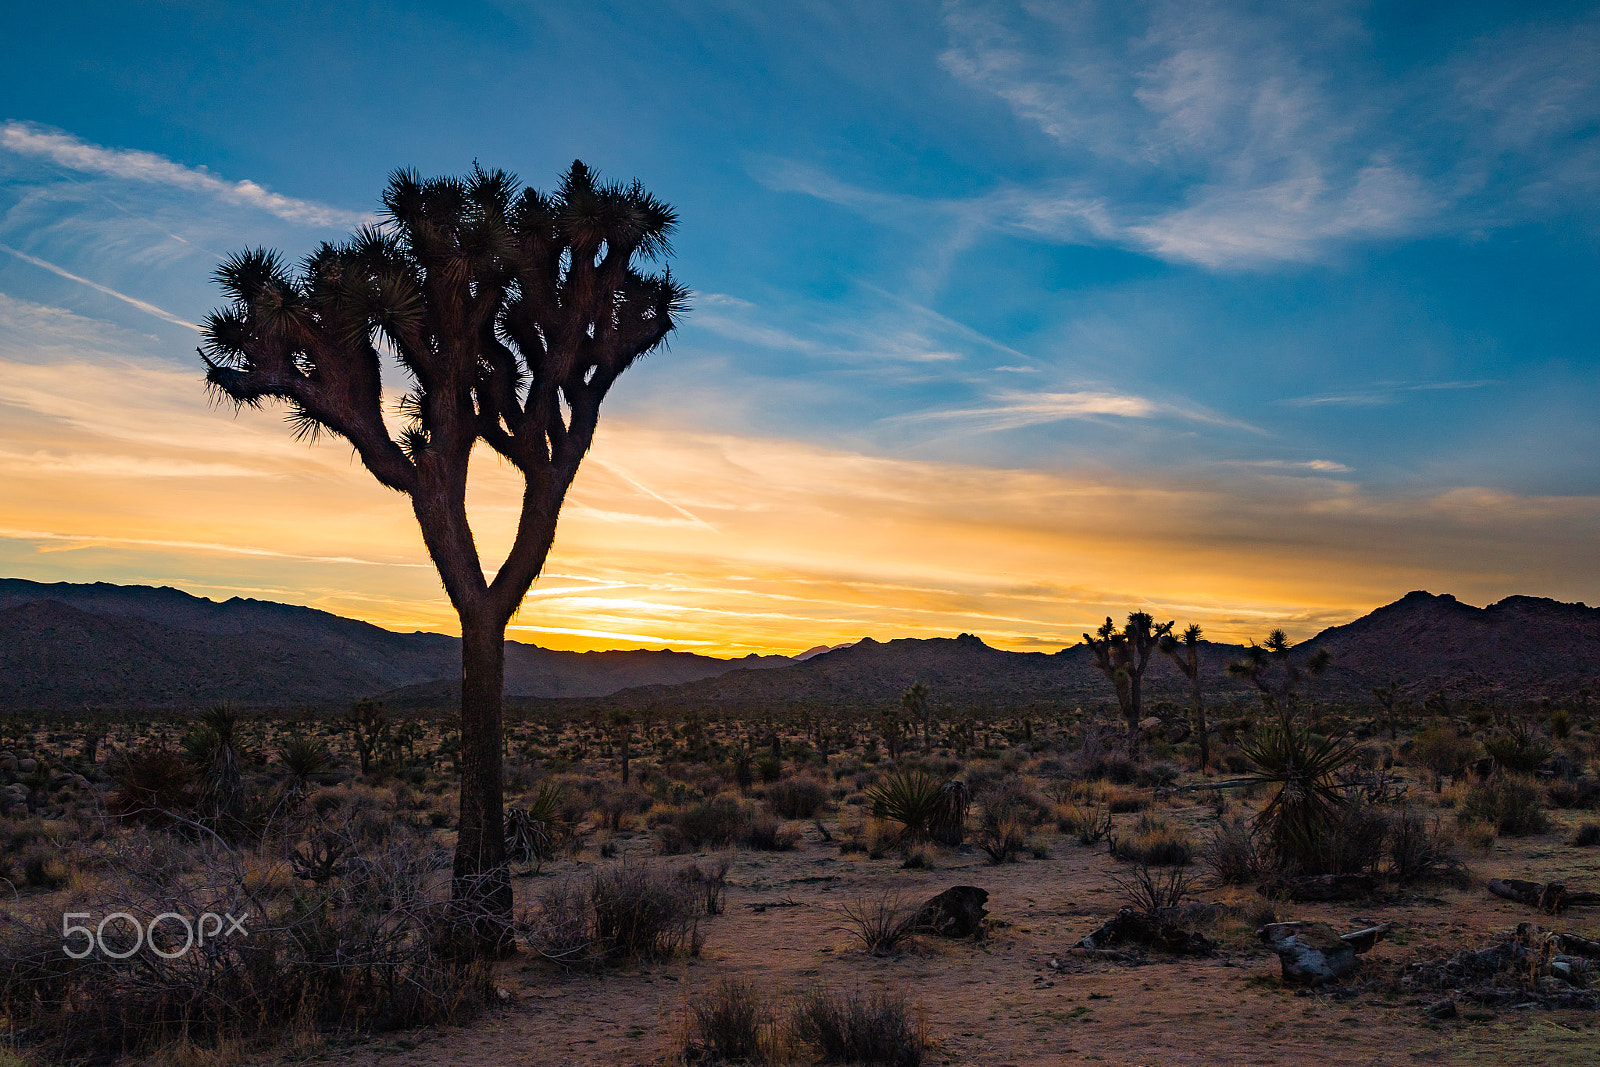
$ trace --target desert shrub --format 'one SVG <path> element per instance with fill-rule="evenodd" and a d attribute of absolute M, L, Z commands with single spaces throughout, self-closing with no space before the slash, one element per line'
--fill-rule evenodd
<path fill-rule="evenodd" d="M 862 897 L 839 907 L 839 913 L 844 920 L 851 935 L 863 949 L 876 956 L 889 955 L 901 947 L 913 934 L 915 911 L 902 907 L 898 894 L 887 892 L 874 899 Z"/>
<path fill-rule="evenodd" d="M 1546 788 L 1547 796 L 1550 806 L 1561 809 L 1592 809 L 1600 805 L 1600 781 L 1585 776 L 1571 781 L 1556 780 L 1549 783 Z"/>
<path fill-rule="evenodd" d="M 1572 840 L 1572 846 L 1577 847 L 1591 847 L 1600 846 L 1600 823 L 1589 822 L 1581 825 L 1577 830 Z"/>
<path fill-rule="evenodd" d="M 1080 804 L 1064 805 L 1058 812 L 1056 826 L 1061 833 L 1076 837 L 1081 846 L 1091 846 L 1098 843 L 1113 827 L 1112 813 L 1101 803 L 1092 799 Z"/>
<path fill-rule="evenodd" d="M 1250 819 L 1241 817 L 1230 822 L 1220 823 L 1212 830 L 1201 851 L 1202 863 L 1210 869 L 1215 880 L 1221 884 L 1247 884 L 1254 881 L 1264 873 L 1266 862 Z"/>
<path fill-rule="evenodd" d="M 801 997 L 790 1018 L 789 1031 L 795 1043 L 808 1048 L 821 1062 L 884 1065 L 888 1067 L 919 1067 L 924 1057 L 927 1043 L 919 1028 L 914 1024 L 903 997 L 881 992 L 868 997 L 858 993 L 845 995 L 831 994 L 822 990 L 812 990 Z"/>
<path fill-rule="evenodd" d="M 1459 823 L 1481 822 L 1492 826 L 1500 835 L 1513 837 L 1542 833 L 1548 829 L 1548 819 L 1543 809 L 1541 791 L 1533 784 L 1524 780 L 1499 774 L 1489 781 L 1475 784 L 1467 792 L 1458 810 Z"/>
<path fill-rule="evenodd" d="M 756 815 L 747 823 L 741 839 L 748 847 L 763 851 L 788 851 L 794 849 L 803 837 L 799 827 L 782 823 L 769 813 L 762 812 Z"/>
<path fill-rule="evenodd" d="M 907 849 L 901 865 L 902 869 L 913 870 L 929 870 L 934 869 L 936 865 L 933 850 L 926 845 L 918 844 Z"/>
<path fill-rule="evenodd" d="M 759 758 L 756 768 L 760 778 L 764 783 L 774 783 L 782 777 L 783 771 L 782 759 L 772 755 L 766 755 Z"/>
<path fill-rule="evenodd" d="M 992 816 L 986 812 L 980 824 L 975 841 L 988 857 L 990 863 L 996 865 L 1015 861 L 1027 842 L 1027 831 L 1023 824 L 1013 818 L 997 815 Z"/>
<path fill-rule="evenodd" d="M 1458 737 L 1454 729 L 1448 726 L 1436 726 L 1423 731 L 1414 738 L 1410 758 L 1431 772 L 1434 791 L 1439 792 L 1442 787 L 1443 776 L 1459 777 L 1467 765 L 1476 756 L 1477 744 L 1469 738 Z"/>
<path fill-rule="evenodd" d="M 643 789 L 631 786 L 624 786 L 609 790 L 601 796 L 596 808 L 601 817 L 601 823 L 607 830 L 618 831 L 624 829 L 633 816 L 642 815 L 652 807 L 653 797 Z"/>
<path fill-rule="evenodd" d="M 114 816 L 156 824 L 170 821 L 171 814 L 187 812 L 194 804 L 194 782 L 188 766 L 176 751 L 162 746 L 146 746 L 138 749 L 119 752 L 113 757 L 109 768 L 113 787 L 107 799 L 107 810 Z"/>
<path fill-rule="evenodd" d="M 1485 751 L 1501 769 L 1511 774 L 1532 774 L 1551 756 L 1550 744 L 1535 730 L 1526 723 L 1518 722 L 1494 736 L 1484 743 Z"/>
<path fill-rule="evenodd" d="M 1175 867 L 1162 874 L 1152 872 L 1148 865 L 1140 863 L 1127 876 L 1113 876 L 1113 881 L 1123 892 L 1128 906 L 1139 912 L 1156 915 L 1165 910 L 1177 908 L 1183 899 L 1191 893 L 1192 883 L 1180 867 Z"/>
<path fill-rule="evenodd" d="M 1173 784 L 1179 776 L 1179 769 L 1169 762 L 1156 762 L 1137 769 L 1135 779 L 1137 784 L 1144 787 L 1164 787 Z"/>
<path fill-rule="evenodd" d="M 1123 837 L 1112 835 L 1108 837 L 1110 854 L 1117 859 L 1147 865 L 1159 866 L 1184 865 L 1192 862 L 1195 850 L 1194 841 L 1188 833 L 1171 828 L 1164 820 L 1141 816 L 1131 837 Z"/>
<path fill-rule="evenodd" d="M 1390 821 L 1386 843 L 1390 876 L 1399 882 L 1408 883 L 1438 881 L 1465 882 L 1466 869 L 1451 853 L 1450 840 L 1439 816 L 1428 817 L 1416 809 L 1403 809 Z"/>
<path fill-rule="evenodd" d="M 691 1063 L 724 1064 L 765 1062 L 773 1049 L 766 1023 L 768 1012 L 756 984 L 724 979 L 710 994 L 697 999 L 689 1013 L 689 1033 L 684 1047 L 685 1059 Z"/>
<path fill-rule="evenodd" d="M 735 796 L 720 795 L 711 799 L 687 805 L 673 816 L 670 822 L 657 828 L 658 849 L 670 855 L 687 851 L 728 848 L 743 836 L 750 821 L 749 813 Z"/>
<path fill-rule="evenodd" d="M 827 800 L 827 789 L 822 783 L 807 775 L 789 777 L 773 784 L 767 790 L 766 801 L 773 813 L 781 818 L 790 820 L 815 818 Z"/>
<path fill-rule="evenodd" d="M 1026 780 L 1017 776 L 1009 776 L 975 793 L 987 819 L 992 817 L 998 821 L 1014 822 L 1027 829 L 1037 826 L 1050 816 L 1052 809 L 1051 802 Z"/>
<path fill-rule="evenodd" d="M 682 952 L 695 957 L 699 952 L 701 938 L 698 923 L 704 900 L 687 885 L 657 870 L 646 868 L 612 868 L 595 874 L 588 895 L 593 917 L 593 938 L 607 959 L 666 959 Z"/>
<path fill-rule="evenodd" d="M 703 865 L 691 864 L 678 869 L 675 876 L 681 881 L 692 887 L 703 904 L 706 916 L 717 916 L 725 910 L 723 898 L 730 861 L 725 857 Z"/>
<path fill-rule="evenodd" d="M 1113 814 L 1128 814 L 1142 812 L 1151 807 L 1149 798 L 1126 789 L 1114 787 L 1105 789 L 1103 795 L 1106 807 Z"/>
<path fill-rule="evenodd" d="M 430 873 L 422 854 L 400 848 L 367 858 L 360 877 L 347 874 L 323 886 L 298 886 L 274 854 L 240 849 L 210 837 L 187 851 L 192 876 L 178 877 L 151 862 L 160 852 L 115 844 L 107 857 L 118 878 L 91 885 L 73 904 L 96 917 L 124 911 L 147 922 L 166 911 L 196 918 L 206 912 L 248 915 L 246 934 L 208 938 L 204 951 L 181 951 L 187 939 L 180 925 L 167 921 L 146 939 L 136 940 L 129 923 L 107 925 L 102 936 L 113 952 L 130 954 L 121 961 L 96 952 L 75 960 L 63 954 L 61 915 L 15 915 L 0 930 L 0 1013 L 56 1061 L 104 1061 L 142 1054 L 180 1037 L 200 1044 L 268 1038 L 289 1028 L 374 1029 L 452 1022 L 471 1012 L 486 991 L 487 969 L 442 958 L 437 950 L 463 922 L 473 921 L 430 892 Z"/>
<path fill-rule="evenodd" d="M 1339 807 L 1335 817 L 1315 840 L 1296 868 L 1300 874 L 1333 874 L 1376 873 L 1385 854 L 1385 845 L 1389 835 L 1389 818 L 1381 808 L 1357 800 L 1349 800 Z"/>

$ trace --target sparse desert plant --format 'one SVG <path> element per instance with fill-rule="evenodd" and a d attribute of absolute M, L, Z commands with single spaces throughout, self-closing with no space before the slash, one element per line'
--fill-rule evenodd
<path fill-rule="evenodd" d="M 328 769 L 332 763 L 332 757 L 327 745 L 322 739 L 310 736 L 297 736 L 286 741 L 279 747 L 278 758 L 290 775 L 291 786 L 301 792 L 310 786 L 312 777 Z"/>
<path fill-rule="evenodd" d="M 1221 884 L 1249 884 L 1264 874 L 1265 861 L 1252 822 L 1244 816 L 1229 822 L 1219 823 L 1212 831 L 1201 851 L 1202 862 L 1210 869 L 1215 880 Z"/>
<path fill-rule="evenodd" d="M 1442 791 L 1442 780 L 1447 775 L 1457 779 L 1472 759 L 1477 749 L 1476 743 L 1469 738 L 1459 737 L 1453 728 L 1447 725 L 1432 727 L 1419 733 L 1414 740 L 1411 752 L 1413 759 L 1431 773 L 1434 793 Z"/>
<path fill-rule="evenodd" d="M 1538 787 L 1528 781 L 1504 775 L 1497 775 L 1489 781 L 1476 784 L 1470 788 L 1458 810 L 1458 820 L 1463 824 L 1476 821 L 1490 825 L 1502 836 L 1513 837 L 1544 833 L 1550 824 L 1542 806 L 1542 795 Z"/>
<path fill-rule="evenodd" d="M 176 751 L 160 745 L 150 745 L 135 750 L 119 752 L 111 759 L 110 768 L 113 786 L 106 806 L 112 815 L 153 823 L 169 822 L 173 815 L 188 811 L 193 806 L 193 777 L 188 767 Z"/>
<path fill-rule="evenodd" d="M 1117 859 L 1143 865 L 1166 866 L 1181 866 L 1192 862 L 1195 850 L 1193 838 L 1187 833 L 1173 828 L 1162 819 L 1141 816 L 1131 836 L 1108 835 L 1109 853 Z"/>
<path fill-rule="evenodd" d="M 708 800 L 688 804 L 667 824 L 656 829 L 659 851 L 669 855 L 693 850 L 730 848 L 745 833 L 750 821 L 749 813 L 736 796 L 722 795 Z"/>
<path fill-rule="evenodd" d="M 684 1047 L 685 1059 L 691 1063 L 718 1064 L 757 1064 L 767 1062 L 773 1050 L 766 1004 L 756 984 L 725 978 L 710 994 L 698 998 L 689 1011 L 689 1033 Z"/>
<path fill-rule="evenodd" d="M 875 898 L 862 897 L 840 906 L 838 910 L 852 936 L 864 950 L 876 956 L 885 956 L 893 953 L 912 937 L 915 914 L 902 907 L 898 893 L 886 892 Z"/>
<path fill-rule="evenodd" d="M 1059 811 L 1056 827 L 1064 834 L 1076 837 L 1080 845 L 1091 846 L 1099 843 L 1114 826 L 1113 814 L 1102 804 L 1094 800 L 1087 800 L 1083 803 L 1066 805 Z"/>
<path fill-rule="evenodd" d="M 706 916 L 716 916 L 723 912 L 726 877 L 731 864 L 727 856 L 704 864 L 690 864 L 677 870 L 675 877 L 694 888 L 702 902 Z"/>
<path fill-rule="evenodd" d="M 1579 826 L 1572 840 L 1573 847 L 1593 847 L 1600 846 L 1600 823 L 1590 822 Z"/>
<path fill-rule="evenodd" d="M 920 1067 L 928 1043 L 919 1026 L 915 1024 L 903 997 L 886 993 L 841 995 L 813 989 L 802 996 L 791 1013 L 789 1031 L 795 1043 L 807 1048 L 823 1063 L 845 1063 L 894 1067 Z"/>
<path fill-rule="evenodd" d="M 1451 853 L 1449 837 L 1440 817 L 1435 815 L 1430 818 L 1417 809 L 1404 809 L 1390 820 L 1387 838 L 1390 876 L 1402 883 L 1441 881 L 1463 883 L 1468 875 L 1464 867 Z"/>
<path fill-rule="evenodd" d="M 1158 916 L 1163 910 L 1176 908 L 1192 891 L 1192 884 L 1186 873 L 1179 867 L 1173 867 L 1162 873 L 1154 873 L 1147 864 L 1140 863 L 1124 876 L 1113 876 L 1113 881 L 1123 892 L 1128 905 L 1136 911 Z"/>
<path fill-rule="evenodd" d="M 604 955 L 611 959 L 664 959 L 679 954 L 698 955 L 701 942 L 699 920 L 704 900 L 688 886 L 658 870 L 647 868 L 612 868 L 596 873 L 590 888 L 594 938 Z"/>
<path fill-rule="evenodd" d="M 773 813 L 783 819 L 790 820 L 815 818 L 827 800 L 827 787 L 807 774 L 787 778 L 774 783 L 767 789 L 766 800 Z"/>
<path fill-rule="evenodd" d="M 976 842 L 989 859 L 991 864 L 998 865 L 1015 861 L 1027 842 L 1027 833 L 1023 824 L 1008 815 L 1002 816 L 991 816 L 986 812 L 976 836 Z"/>
<path fill-rule="evenodd" d="M 803 837 L 801 830 L 794 825 L 782 823 L 770 814 L 763 812 L 757 814 L 747 823 L 741 839 L 750 848 L 762 851 L 779 852 L 793 850 Z"/>
<path fill-rule="evenodd" d="M 1517 721 L 1492 737 L 1484 743 L 1484 749 L 1502 771 L 1515 775 L 1523 775 L 1535 773 L 1551 754 L 1551 746 L 1536 730 L 1525 722 Z"/>

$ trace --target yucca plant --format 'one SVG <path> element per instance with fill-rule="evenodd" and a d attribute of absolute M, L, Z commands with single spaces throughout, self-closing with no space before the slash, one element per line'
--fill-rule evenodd
<path fill-rule="evenodd" d="M 1279 785 L 1278 791 L 1255 818 L 1272 854 L 1285 866 L 1305 870 L 1316 866 L 1323 840 L 1339 821 L 1346 801 L 1334 780 L 1334 774 L 1357 758 L 1356 742 L 1342 736 L 1318 737 L 1310 729 L 1296 724 L 1285 711 L 1276 722 L 1263 726 L 1251 741 L 1240 747 L 1252 766 L 1252 776 L 1262 783 Z"/>
<path fill-rule="evenodd" d="M 959 842 L 959 825 L 966 815 L 966 788 L 947 788 L 961 783 L 942 782 L 922 771 L 902 770 L 890 775 L 879 784 L 864 791 L 874 816 L 902 824 L 902 838 L 909 843 L 937 837 L 943 840 L 953 836 Z"/>
<path fill-rule="evenodd" d="M 310 783 L 311 777 L 327 769 L 332 764 L 331 754 L 325 742 L 318 738 L 298 737 L 287 741 L 279 748 L 278 755 L 280 761 L 289 773 L 291 788 L 297 792 L 303 792 Z"/>
<path fill-rule="evenodd" d="M 568 838 L 571 829 L 561 814 L 562 791 L 559 786 L 544 782 L 526 807 L 508 809 L 506 817 L 506 850 L 509 860 L 534 863 L 536 868 L 553 855 Z"/>

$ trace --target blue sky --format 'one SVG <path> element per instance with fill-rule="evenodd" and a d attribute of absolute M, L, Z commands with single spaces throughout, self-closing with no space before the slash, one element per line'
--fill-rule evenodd
<path fill-rule="evenodd" d="M 297 255 L 360 222 L 395 166 L 459 173 L 477 159 L 545 187 L 578 156 L 611 177 L 638 177 L 681 212 L 675 269 L 697 292 L 696 309 L 667 352 L 630 373 L 608 406 L 621 428 L 831 451 L 804 479 L 850 463 L 1038 474 L 1101 488 L 1040 512 L 1039 526 L 1095 528 L 1163 553 L 1165 537 L 1208 546 L 1206 610 L 1223 626 L 1249 627 L 1254 607 L 1310 628 L 1428 582 L 1481 599 L 1516 592 L 1600 599 L 1597 333 L 1600 317 L 1600 9 L 1590 5 L 960 3 L 186 4 L 38 6 L 11 14 L 0 93 L 0 355 L 18 365 L 61 365 L 61 351 L 95 352 L 100 365 L 191 372 L 194 322 L 218 300 L 207 278 L 219 252 L 265 243 Z M 23 416 L 6 455 L 84 456 L 114 438 L 136 453 L 139 436 L 50 415 L 49 384 L 0 395 Z M 185 577 L 199 588 L 225 584 L 201 559 L 76 555 L 75 568 L 35 553 L 43 541 L 14 535 L 0 560 L 23 576 Z M 1065 618 L 1017 617 L 1051 633 L 1114 602 L 1166 597 L 1174 578 L 1128 566 L 1118 585 L 1064 567 L 1034 578 L 1053 592 L 1094 587 Z M 79 537 L 113 519 L 92 507 L 48 519 L 42 500 L 11 530 Z M 1294 568 L 1371 576 L 1343 597 L 1291 587 Z M 1242 594 L 1255 554 L 1282 557 L 1272 594 Z M 972 555 L 1031 536 L 1009 519 L 972 540 Z M 1204 506 L 1140 509 L 1144 491 L 1206 495 Z M 905 587 L 954 588 L 959 551 Z M 350 604 L 299 578 L 275 588 L 300 601 Z M 680 493 L 650 486 L 658 504 L 700 514 Z M 816 624 L 820 641 L 867 619 Z M 839 561 L 804 565 L 848 581 Z M 830 514 L 875 514 L 863 498 Z M 766 562 L 799 566 L 788 548 Z"/>

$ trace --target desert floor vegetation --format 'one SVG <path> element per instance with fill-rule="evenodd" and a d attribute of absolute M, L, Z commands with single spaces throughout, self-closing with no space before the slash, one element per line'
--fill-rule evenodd
<path fill-rule="evenodd" d="M 1286 717 L 1243 702 L 1211 708 L 1211 772 L 1201 773 L 1195 740 L 1170 743 L 1156 730 L 1130 755 L 1116 708 L 966 714 L 920 749 L 909 728 L 844 714 L 632 716 L 625 750 L 610 719 L 544 709 L 508 722 L 504 762 L 518 946 L 505 960 L 469 964 L 449 898 L 458 745 L 445 717 L 208 710 L 193 716 L 62 715 L 0 718 L 0 1054 L 6 1062 L 244 1063 L 334 1055 L 360 1063 L 1216 1063 L 1452 1062 L 1534 1056 L 1575 1063 L 1600 1054 L 1600 982 L 1573 970 L 1499 975 L 1535 1007 L 1419 985 L 1418 979 L 1533 922 L 1549 937 L 1595 938 L 1600 909 L 1580 904 L 1553 914 L 1488 892 L 1489 878 L 1600 891 L 1596 718 L 1544 708 L 1420 710 L 1397 727 L 1370 709 L 1305 706 Z M 1285 919 L 1389 930 L 1345 979 L 1312 990 L 1290 986 L 1256 928 Z M 75 960 L 63 952 L 62 914 L 87 915 L 90 928 L 115 911 L 139 918 L 249 912 L 248 935 L 175 956 L 183 931 L 170 921 L 136 945 L 126 921 L 105 927 L 105 949 Z M 944 938 L 918 916 L 923 902 L 956 885 L 987 890 L 987 915 L 976 937 Z M 1080 941 L 1126 911 L 1208 951 L 1181 957 L 1146 944 L 1089 950 Z M 1429 1011 L 1454 994 L 1454 1015 Z"/>

